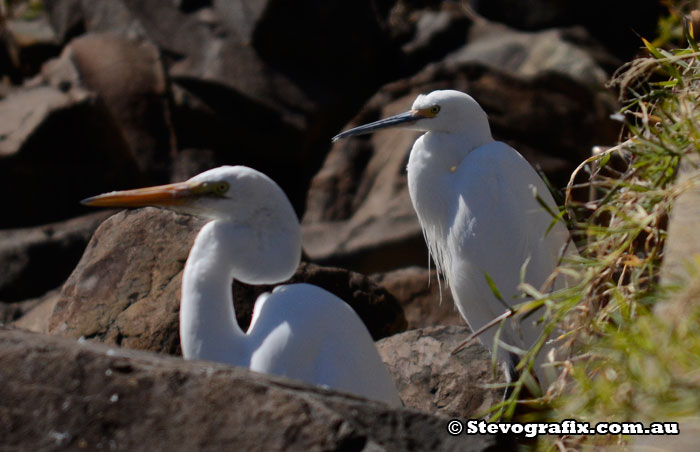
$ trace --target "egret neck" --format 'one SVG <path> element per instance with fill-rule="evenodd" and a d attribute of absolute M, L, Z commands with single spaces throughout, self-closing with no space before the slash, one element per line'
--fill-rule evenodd
<path fill-rule="evenodd" d="M 428 132 L 418 138 L 410 154 L 407 167 L 409 192 L 412 203 L 421 223 L 429 250 L 439 270 L 445 275 L 450 265 L 448 253 L 443 249 L 454 212 L 450 211 L 456 207 L 452 198 L 453 179 L 459 176 L 459 171 L 463 161 L 472 151 L 485 144 L 493 141 L 487 123 L 485 128 L 479 129 L 484 133 L 460 133 L 457 140 L 454 133 Z"/>
<path fill-rule="evenodd" d="M 249 353 L 245 345 L 246 336 L 237 323 L 233 304 L 231 284 L 235 273 L 232 256 L 238 255 L 243 256 L 248 255 L 242 250 L 235 250 L 237 245 L 245 245 L 233 231 L 237 228 L 229 223 L 211 221 L 204 226 L 195 240 L 183 272 L 181 309 L 180 307 L 180 332 L 183 355 L 187 358 L 194 356 L 213 361 L 221 361 L 225 358 L 220 354 L 225 354 L 226 358 L 242 365 L 249 359 Z M 230 238 L 234 238 L 235 242 L 231 243 Z"/>
<path fill-rule="evenodd" d="M 472 132 L 464 133 L 427 132 L 420 137 L 414 145 L 409 157 L 408 169 L 409 173 L 413 167 L 425 167 L 435 171 L 436 176 L 440 173 L 455 173 L 454 168 L 458 168 L 469 153 L 483 145 L 494 141 L 487 126 L 485 133 L 476 134 Z"/>

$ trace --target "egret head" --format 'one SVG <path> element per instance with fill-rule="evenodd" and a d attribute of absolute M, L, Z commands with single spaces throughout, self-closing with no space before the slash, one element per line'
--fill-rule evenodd
<path fill-rule="evenodd" d="M 206 171 L 183 182 L 146 188 L 112 192 L 92 197 L 82 201 L 84 205 L 103 207 L 141 207 L 150 206 L 166 208 L 187 214 L 213 219 L 246 224 L 261 215 L 280 216 L 287 222 L 299 222 L 286 196 L 279 186 L 267 176 L 253 169 L 242 166 L 223 166 Z"/>
<path fill-rule="evenodd" d="M 398 127 L 413 130 L 428 132 L 457 133 L 468 134 L 471 138 L 479 138 L 483 136 L 485 140 L 490 139 L 491 135 L 486 113 L 472 97 L 464 93 L 453 90 L 438 90 L 425 95 L 419 95 L 414 102 L 410 111 L 348 130 L 334 137 L 333 141 L 350 136 L 371 133 L 377 130 L 390 127 Z M 479 137 L 471 137 L 471 135 L 476 135 Z"/>

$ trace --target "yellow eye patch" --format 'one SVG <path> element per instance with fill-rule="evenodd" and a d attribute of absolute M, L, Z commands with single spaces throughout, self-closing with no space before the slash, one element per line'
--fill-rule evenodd
<path fill-rule="evenodd" d="M 433 105 L 433 106 L 419 110 L 419 114 L 424 117 L 429 118 L 434 118 L 440 111 L 440 106 L 438 105 Z"/>
<path fill-rule="evenodd" d="M 229 183 L 225 181 L 221 181 L 217 182 L 204 182 L 198 185 L 191 190 L 198 195 L 203 195 L 222 196 L 228 191 L 229 187 Z"/>

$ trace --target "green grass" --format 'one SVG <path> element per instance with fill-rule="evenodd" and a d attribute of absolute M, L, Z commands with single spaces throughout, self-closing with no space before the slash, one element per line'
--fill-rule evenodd
<path fill-rule="evenodd" d="M 675 184 L 680 162 L 694 161 L 700 151 L 700 113 L 698 109 L 700 69 L 700 53 L 694 39 L 689 39 L 689 48 L 667 51 L 644 41 L 650 55 L 624 66 L 615 76 L 612 84 L 619 88 L 628 124 L 627 140 L 587 164 L 598 163 L 601 170 L 590 179 L 597 195 L 595 200 L 583 205 L 570 201 L 568 207 L 580 218 L 581 210 L 591 212 L 576 228 L 582 238 L 582 261 L 565 265 L 581 276 L 581 298 L 577 301 L 563 293 L 552 294 L 549 321 L 568 334 L 564 345 L 573 351 L 561 364 L 563 385 L 547 399 L 551 410 L 547 415 L 552 419 L 576 418 L 593 424 L 602 421 L 667 421 L 700 414 L 700 308 L 693 306 L 691 294 L 700 294 L 700 288 L 660 287 L 659 272 L 663 257 L 668 215 L 674 201 L 690 184 Z M 609 437 L 549 439 L 539 442 L 542 448 L 555 450 L 556 446 L 616 443 L 627 438 Z M 605 171 L 614 153 L 625 168 L 621 171 Z M 655 307 L 663 302 L 668 307 L 666 315 L 659 315 Z"/>

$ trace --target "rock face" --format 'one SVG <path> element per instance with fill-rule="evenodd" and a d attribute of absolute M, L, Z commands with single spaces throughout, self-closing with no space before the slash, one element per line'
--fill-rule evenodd
<path fill-rule="evenodd" d="M 62 284 L 80 259 L 84 249 L 93 233 L 110 212 L 98 212 L 61 222 L 28 228 L 0 230 L 0 301 L 17 301 L 31 297 L 36 297 Z"/>
<path fill-rule="evenodd" d="M 583 29 L 558 29 L 535 32 L 524 32 L 513 30 L 502 24 L 486 22 L 478 22 L 470 28 L 468 43 L 446 56 L 446 60 L 456 64 L 463 64 L 469 62 L 477 62 L 508 73 L 526 78 L 533 77 L 546 72 L 552 72 L 564 75 L 582 84 L 595 88 L 606 83 L 608 76 L 595 58 L 597 54 L 569 40 L 575 39 L 585 42 L 590 40 Z M 610 63 L 612 70 L 622 63 L 609 57 L 605 62 Z"/>
<path fill-rule="evenodd" d="M 697 159 L 691 156 L 681 168 L 677 183 L 681 187 L 686 187 L 685 191 L 675 200 L 670 215 L 668 229 L 668 238 L 666 242 L 663 266 L 661 270 L 662 284 L 687 284 L 692 277 L 700 257 L 700 240 L 697 236 L 696 224 L 700 214 L 698 203 L 700 199 L 700 187 L 697 182 L 700 178 L 700 173 L 697 169 Z"/>
<path fill-rule="evenodd" d="M 42 303 L 43 299 L 28 299 L 20 302 L 6 303 L 0 303 L 0 325 L 9 325 L 18 320 L 23 319 L 28 316 L 29 312 L 34 311 Z M 56 294 L 56 291 L 50 293 Z M 46 317 L 48 317 L 48 313 L 46 313 Z M 30 328 L 24 328 L 30 330 Z"/>
<path fill-rule="evenodd" d="M 23 77 L 32 76 L 38 72 L 43 62 L 57 55 L 60 51 L 59 43 L 55 33 L 49 23 L 47 15 L 41 11 L 36 12 L 28 11 L 28 2 L 14 2 L 9 5 L 2 7 L 2 19 L 0 19 L 0 70 L 16 82 L 20 81 Z"/>
<path fill-rule="evenodd" d="M 94 234 L 80 262 L 63 287 L 60 298 L 49 321 L 49 333 L 76 338 L 83 337 L 126 347 L 176 354 L 179 350 L 178 313 L 181 272 L 197 231 L 203 222 L 195 218 L 153 208 L 147 208 L 142 210 L 121 212 L 105 221 Z"/>
<path fill-rule="evenodd" d="M 185 7 L 174 2 L 119 0 L 73 1 L 49 1 L 50 17 L 57 30 L 73 29 L 78 22 L 90 33 L 114 33 L 131 39 L 150 40 L 164 55 L 163 62 L 173 85 L 173 122 L 179 149 L 203 149 L 215 151 L 216 164 L 229 163 L 244 164 L 263 171 L 279 183 L 300 213 L 309 180 L 321 162 L 331 136 L 393 71 L 399 50 L 392 41 L 386 19 L 390 3 L 333 1 L 320 4 L 302 3 L 291 6 L 284 2 L 270 0 L 234 2 L 223 1 L 195 2 Z"/>
<path fill-rule="evenodd" d="M 471 3 L 475 10 L 489 18 L 520 29 L 542 29 L 580 24 L 586 27 L 596 38 L 621 57 L 628 58 L 635 54 L 634 46 L 639 44 L 628 30 L 633 30 L 641 36 L 654 35 L 659 16 L 664 14 L 663 6 L 654 0 L 621 0 L 612 3 L 604 0 L 596 0 L 585 2 L 573 2 L 566 0 L 472 0 Z"/>
<path fill-rule="evenodd" d="M 413 330 L 381 340 L 377 345 L 381 355 L 391 372 L 405 406 L 426 412 L 454 418 L 475 418 L 485 413 L 488 408 L 502 400 L 504 396 L 504 389 L 486 389 L 484 385 L 502 383 L 506 382 L 499 368 L 495 373 L 489 351 L 476 340 L 453 357 L 451 353 L 471 332 L 467 326 L 440 326 Z"/>
<path fill-rule="evenodd" d="M 479 451 L 495 445 L 494 437 L 481 436 L 451 436 L 446 432 L 447 419 L 404 409 L 393 410 L 378 402 L 372 402 L 291 381 L 250 372 L 244 369 L 203 362 L 191 362 L 139 352 L 110 349 L 103 345 L 85 344 L 0 328 L 0 378 L 8 384 L 0 385 L 0 431 L 4 447 L 16 450 L 108 450 L 124 451 L 145 450 L 332 450 Z"/>
<path fill-rule="evenodd" d="M 395 270 L 391 272 L 371 275 L 372 280 L 383 287 L 397 299 L 403 309 L 407 324 L 407 329 L 410 330 L 439 325 L 457 325 L 464 326 L 465 322 L 455 307 L 450 290 L 444 286 L 444 282 L 439 283 L 436 270 L 429 271 L 421 267 L 408 267 L 403 269 Z"/>
<path fill-rule="evenodd" d="M 60 298 L 60 289 L 55 289 L 38 298 L 23 301 L 20 303 L 9 304 L 21 305 L 21 316 L 14 316 L 12 326 L 22 329 L 39 333 L 48 334 L 49 322 L 51 315 L 56 304 Z M 9 322 L 4 323 L 9 324 Z"/>
<path fill-rule="evenodd" d="M 64 91 L 79 87 L 97 94 L 110 112 L 126 141 L 133 159 L 142 173 L 147 174 L 153 183 L 166 183 L 169 179 L 169 168 L 166 163 L 175 151 L 175 137 L 171 126 L 166 77 L 158 48 L 148 41 L 137 42 L 113 33 L 95 33 L 81 36 L 71 41 L 64 49 L 60 57 L 43 65 L 41 76 L 46 83 Z"/>
<path fill-rule="evenodd" d="M 697 221 L 700 216 L 698 205 L 700 198 L 700 187 L 698 183 L 700 172 L 697 168 L 697 158 L 691 155 L 684 159 L 676 183 L 679 187 L 683 187 L 684 191 L 675 199 L 668 221 L 668 236 L 664 249 L 664 258 L 661 270 L 661 284 L 670 287 L 681 287 L 682 291 L 675 296 L 654 305 L 655 314 L 669 323 L 677 324 L 692 314 L 697 307 L 700 296 L 700 282 L 697 277 L 700 266 L 700 240 L 697 236 Z"/>
<path fill-rule="evenodd" d="M 181 274 L 195 236 L 204 221 L 196 218 L 154 208 L 147 208 L 134 211 L 124 211 L 108 219 L 96 231 L 76 269 L 63 287 L 60 297 L 49 320 L 49 333 L 75 338 L 83 337 L 124 347 L 179 354 L 179 313 Z M 282 283 L 307 282 L 318 285 L 339 296 L 351 305 L 365 323 L 373 336 L 378 339 L 405 330 L 406 322 L 399 304 L 388 292 L 361 275 L 340 269 L 327 269 L 309 264 L 302 264 L 294 277 L 289 281 Z M 233 286 L 234 302 L 241 327 L 247 329 L 255 300 L 259 294 L 275 286 L 248 286 L 235 282 Z"/>
<path fill-rule="evenodd" d="M 39 86 L 13 93 L 0 101 L 0 134 L 3 138 L 0 142 L 0 191 L 19 195 L 6 197 L 5 208 L 13 214 L 0 217 L 0 228 L 20 227 L 62 220 L 84 211 L 78 202 L 90 195 L 142 182 L 135 164 L 129 155 L 128 146 L 110 113 L 97 97 L 83 90 L 75 90 L 65 93 L 53 87 Z M 36 208 L 39 201 L 42 208 Z"/>

